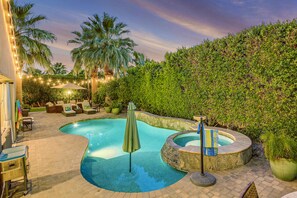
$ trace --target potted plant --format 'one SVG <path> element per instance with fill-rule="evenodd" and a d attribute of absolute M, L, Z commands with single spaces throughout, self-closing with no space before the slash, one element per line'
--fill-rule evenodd
<path fill-rule="evenodd" d="M 282 180 L 289 181 L 290 181 L 294 180 L 297 176 L 297 142 L 291 137 L 290 136 L 283 133 L 279 134 L 276 134 L 271 132 L 267 132 L 260 137 L 263 142 L 264 149 L 265 155 L 269 161 L 271 166 L 272 172 L 276 177 Z"/>
<path fill-rule="evenodd" d="M 122 108 L 122 104 L 116 101 L 113 101 L 111 105 L 112 111 L 113 114 L 117 115 L 121 112 Z"/>
<path fill-rule="evenodd" d="M 110 106 L 106 103 L 104 103 L 104 108 L 106 113 L 111 113 L 111 109 L 112 110 Z"/>
<path fill-rule="evenodd" d="M 22 107 L 22 116 L 27 117 L 29 114 L 30 109 L 30 105 L 26 104 L 23 104 Z"/>

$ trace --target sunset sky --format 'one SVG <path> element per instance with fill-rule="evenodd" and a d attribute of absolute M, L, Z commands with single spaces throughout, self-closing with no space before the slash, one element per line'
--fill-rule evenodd
<path fill-rule="evenodd" d="M 52 50 L 54 58 L 53 63 L 57 62 L 61 62 L 66 65 L 70 71 L 73 65 L 70 55 L 70 51 L 74 46 L 66 42 L 73 38 L 72 31 L 79 30 L 82 22 L 87 20 L 88 17 L 96 13 L 101 16 L 105 11 L 112 16 L 118 17 L 118 22 L 123 22 L 127 24 L 130 32 L 127 36 L 134 40 L 137 45 L 136 50 L 145 54 L 146 57 L 159 61 L 164 59 L 164 54 L 168 51 L 176 51 L 177 48 L 193 46 L 199 44 L 204 40 L 224 37 L 229 33 L 235 33 L 251 26 L 260 24 L 286 20 L 290 20 L 297 17 L 297 0 L 188 0 L 83 0 L 19 0 L 18 3 L 31 2 L 35 4 L 34 9 L 34 14 L 43 14 L 49 19 L 39 26 L 56 34 L 58 40 L 55 43 L 49 44 Z"/>

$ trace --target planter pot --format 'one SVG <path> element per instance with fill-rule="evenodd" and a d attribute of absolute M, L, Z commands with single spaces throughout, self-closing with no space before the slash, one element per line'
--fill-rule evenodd
<path fill-rule="evenodd" d="M 27 117 L 29 114 L 30 109 L 22 109 L 22 116 Z"/>
<path fill-rule="evenodd" d="M 111 113 L 111 107 L 104 107 L 104 108 L 106 112 L 107 113 Z"/>
<path fill-rule="evenodd" d="M 118 115 L 120 113 L 120 109 L 118 108 L 113 108 L 112 111 L 113 114 Z"/>
<path fill-rule="evenodd" d="M 297 176 L 297 162 L 292 160 L 281 158 L 280 159 L 274 160 L 270 160 L 270 164 L 272 171 L 273 175 L 278 178 L 285 181 L 290 181 L 294 180 Z"/>

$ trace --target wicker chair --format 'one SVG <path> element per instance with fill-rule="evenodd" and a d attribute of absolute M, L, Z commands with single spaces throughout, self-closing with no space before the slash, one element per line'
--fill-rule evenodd
<path fill-rule="evenodd" d="M 54 104 L 50 102 L 46 103 L 46 112 L 49 113 L 56 113 L 56 109 Z"/>
<path fill-rule="evenodd" d="M 256 187 L 254 182 L 250 182 L 247 186 L 243 192 L 240 197 L 243 198 L 257 198 L 259 197 L 258 194 Z"/>

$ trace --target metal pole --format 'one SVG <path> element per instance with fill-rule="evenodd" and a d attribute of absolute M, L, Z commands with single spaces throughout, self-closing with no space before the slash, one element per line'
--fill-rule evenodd
<path fill-rule="evenodd" d="M 203 144 L 204 146 L 203 141 L 203 129 L 202 131 L 203 124 L 203 120 L 201 115 L 200 122 L 200 140 L 201 156 L 201 175 L 204 176 L 204 167 L 203 156 L 204 158 L 203 149 Z"/>
<path fill-rule="evenodd" d="M 129 165 L 129 172 L 131 172 L 131 156 L 132 158 L 131 153 L 128 154 L 130 154 Z"/>

